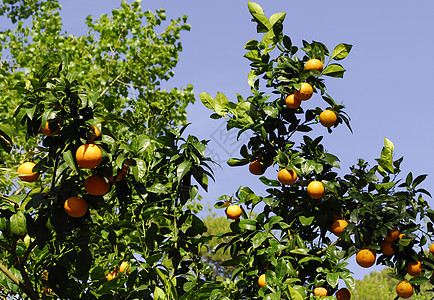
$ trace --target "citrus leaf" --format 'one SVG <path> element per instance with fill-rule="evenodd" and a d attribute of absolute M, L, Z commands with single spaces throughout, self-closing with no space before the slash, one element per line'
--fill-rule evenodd
<path fill-rule="evenodd" d="M 205 92 L 202 92 L 200 95 L 200 99 L 201 101 L 205 106 L 206 107 L 210 109 L 214 109 L 214 98 L 213 100 L 212 96 Z"/>
<path fill-rule="evenodd" d="M 23 211 L 19 210 L 16 214 L 12 215 L 10 219 L 10 228 L 12 233 L 18 235 L 22 236 L 26 235 L 27 231 L 26 220 L 26 218 Z"/>
<path fill-rule="evenodd" d="M 329 64 L 323 71 L 323 75 L 324 75 L 337 78 L 343 78 L 343 73 L 344 75 L 345 70 L 341 65 L 337 64 Z"/>
<path fill-rule="evenodd" d="M 332 55 L 332 59 L 337 60 L 341 60 L 347 57 L 352 47 L 352 45 L 343 43 L 341 43 L 334 48 Z"/>

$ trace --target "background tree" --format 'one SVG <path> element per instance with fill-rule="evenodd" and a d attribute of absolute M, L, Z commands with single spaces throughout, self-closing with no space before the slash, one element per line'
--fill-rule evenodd
<path fill-rule="evenodd" d="M 362 280 L 357 280 L 355 282 L 357 299 L 371 300 L 378 299 L 393 299 L 396 294 L 395 288 L 399 281 L 393 278 L 388 275 L 389 270 L 385 269 L 380 272 L 372 272 Z M 432 286 L 429 282 L 421 285 L 421 293 L 413 296 L 408 299 L 416 299 L 425 300 L 432 299 L 433 295 L 432 291 Z"/>
<path fill-rule="evenodd" d="M 352 45 L 340 44 L 330 52 L 323 43 L 303 41 L 300 48 L 294 45 L 289 37 L 283 34 L 284 13 L 277 13 L 268 18 L 259 5 L 249 2 L 248 7 L 259 33 L 264 33 L 262 40 L 251 40 L 246 43 L 246 57 L 252 64 L 248 79 L 253 94 L 246 99 L 239 94 L 235 103 L 220 92 L 214 98 L 205 92 L 200 95 L 205 106 L 213 110 L 212 118 L 227 118 L 227 128 L 252 133 L 249 142 L 240 149 L 241 158 L 230 159 L 228 163 L 233 166 L 248 165 L 250 172 L 258 176 L 273 164 L 288 173 L 282 177 L 276 173 L 276 178 L 258 178 L 268 187 L 266 195 L 260 196 L 247 187 L 240 188 L 231 199 L 233 204 L 242 204 L 243 216 L 231 224 L 231 231 L 222 236 L 232 239 L 217 246 L 228 251 L 233 258 L 225 263 L 236 268 L 232 274 L 233 288 L 223 290 L 217 285 L 212 294 L 215 299 L 226 297 L 233 299 L 302 299 L 313 297 L 314 287 L 324 287 L 330 296 L 339 289 L 339 279 L 343 280 L 348 288 L 354 293 L 355 285 L 346 261 L 355 254 L 369 254 L 357 259 L 360 265 L 368 267 L 375 263 L 376 251 L 379 256 L 377 262 L 393 268 L 394 277 L 403 281 L 407 272 L 407 263 L 422 261 L 423 272 L 410 272 L 414 277 L 406 278 L 418 292 L 420 284 L 431 280 L 434 267 L 432 254 L 426 255 L 423 249 L 432 233 L 432 211 L 421 195 L 430 193 L 418 187 L 427 175 L 415 177 L 410 172 L 404 180 L 399 177 L 402 158 L 394 159 L 393 143 L 387 139 L 377 163 L 371 167 L 362 159 L 344 176 L 338 176 L 339 159 L 326 151 L 321 143 L 323 137 L 297 136 L 314 130 L 316 123 L 326 126 L 331 134 L 334 127 L 345 124 L 351 129 L 342 104 L 336 103 L 327 91 L 324 76 L 343 77 L 345 69 L 339 62 L 347 56 Z M 317 101 L 315 93 L 320 94 L 326 109 L 309 103 Z M 245 212 L 257 208 L 261 211 L 255 218 L 248 218 Z M 271 90 L 270 94 L 261 91 L 261 83 Z M 426 230 L 418 221 L 427 217 Z M 216 207 L 225 208 L 224 202 L 219 202 Z"/>

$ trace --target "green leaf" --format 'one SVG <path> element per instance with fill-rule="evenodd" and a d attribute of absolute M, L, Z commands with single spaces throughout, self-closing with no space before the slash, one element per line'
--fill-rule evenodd
<path fill-rule="evenodd" d="M 339 275 L 344 281 L 347 287 L 351 290 L 355 290 L 355 281 L 351 273 L 347 272 L 340 272 Z"/>
<path fill-rule="evenodd" d="M 182 179 L 189 171 L 191 169 L 192 163 L 191 161 L 183 161 L 182 163 L 178 165 L 177 170 L 177 172 L 178 184 Z"/>
<path fill-rule="evenodd" d="M 13 214 L 10 219 L 10 225 L 11 233 L 22 236 L 25 236 L 27 232 L 26 218 L 24 212 L 18 209 L 17 213 Z"/>
<path fill-rule="evenodd" d="M 332 55 L 332 59 L 337 60 L 341 60 L 347 57 L 352 47 L 352 45 L 343 43 L 341 43 L 334 48 Z"/>
<path fill-rule="evenodd" d="M 256 226 L 257 224 L 256 220 L 246 219 L 244 219 L 239 222 L 239 227 L 243 229 L 250 230 L 256 230 Z"/>
<path fill-rule="evenodd" d="M 200 95 L 200 99 L 203 104 L 208 108 L 210 109 L 214 109 L 214 98 L 213 100 L 212 96 L 205 92 L 202 92 Z"/>
<path fill-rule="evenodd" d="M 283 23 L 284 20 L 286 16 L 286 13 L 274 13 L 269 19 L 269 21 L 272 27 L 276 24 Z"/>
<path fill-rule="evenodd" d="M 256 40 L 251 40 L 247 42 L 244 48 L 247 50 L 257 50 L 258 48 L 258 43 L 260 43 Z"/>
<path fill-rule="evenodd" d="M 257 32 L 260 33 L 267 33 L 271 28 L 271 24 L 268 18 L 263 14 L 256 13 L 252 13 L 252 15 L 254 20 L 257 24 Z"/>
<path fill-rule="evenodd" d="M 329 285 L 333 287 L 334 288 L 338 285 L 339 279 L 339 273 L 327 273 L 326 275 L 326 279 Z"/>
<path fill-rule="evenodd" d="M 77 171 L 77 168 L 74 160 L 73 155 L 71 150 L 66 150 L 68 151 L 63 152 L 63 157 L 65 161 L 68 166 L 69 167 L 74 170 Z"/>
<path fill-rule="evenodd" d="M 408 282 L 412 284 L 420 285 L 428 282 L 429 280 L 429 279 L 423 276 L 417 276 L 412 278 L 408 281 Z"/>
<path fill-rule="evenodd" d="M 252 87 L 256 86 L 255 85 L 255 80 L 257 76 L 255 73 L 255 70 L 253 70 L 249 72 L 248 77 L 248 84 Z"/>
<path fill-rule="evenodd" d="M 300 292 L 295 289 L 289 285 L 288 284 L 287 288 L 290 294 L 292 300 L 303 300 L 304 298 L 302 294 L 300 294 Z"/>
<path fill-rule="evenodd" d="M 337 78 L 343 78 L 343 73 L 344 75 L 345 70 L 341 65 L 337 64 L 329 64 L 323 71 L 323 75 L 324 75 Z"/>
<path fill-rule="evenodd" d="M 147 191 L 159 194 L 160 193 L 167 193 L 168 191 L 168 190 L 163 184 L 159 183 L 155 183 L 150 187 L 147 188 Z"/>
<path fill-rule="evenodd" d="M 309 226 L 313 221 L 315 217 L 313 216 L 312 216 L 308 218 L 307 218 L 304 216 L 299 216 L 299 220 L 303 226 Z"/>
<path fill-rule="evenodd" d="M 215 99 L 214 105 L 214 109 L 217 114 L 221 116 L 223 116 L 227 113 L 229 105 L 229 102 L 227 98 L 223 93 L 219 92 L 218 92 Z"/>
<path fill-rule="evenodd" d="M 263 231 L 256 233 L 252 240 L 253 247 L 256 248 L 260 247 L 265 240 L 267 239 L 268 235 L 268 233 L 266 232 L 261 232 Z"/>
<path fill-rule="evenodd" d="M 230 158 L 227 163 L 228 165 L 233 166 L 241 166 L 245 165 L 249 163 L 249 160 L 247 159 L 242 159 Z"/>
<path fill-rule="evenodd" d="M 260 14 L 264 14 L 264 12 L 262 8 L 259 4 L 252 2 L 248 2 L 248 8 L 250 13 L 253 14 L 253 13 Z"/>
<path fill-rule="evenodd" d="M 267 107 L 263 107 L 265 108 L 263 109 L 265 113 L 269 116 L 273 118 L 277 118 L 278 110 L 278 109 L 272 106 L 265 106 Z"/>
<path fill-rule="evenodd" d="M 282 279 L 287 275 L 288 271 L 287 264 L 284 259 L 279 259 L 279 260 L 275 268 L 275 272 L 276 276 L 278 279 Z"/>
<path fill-rule="evenodd" d="M 262 61 L 262 59 L 258 50 L 252 50 L 250 51 L 244 55 L 244 57 L 255 63 L 263 62 Z M 252 70 L 249 74 L 250 77 L 250 73 L 254 72 Z"/>

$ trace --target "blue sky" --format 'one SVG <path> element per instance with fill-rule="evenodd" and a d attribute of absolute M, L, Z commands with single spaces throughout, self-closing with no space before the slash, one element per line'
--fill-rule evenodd
<path fill-rule="evenodd" d="M 347 70 L 343 79 L 326 78 L 326 84 L 330 95 L 339 102 L 343 102 L 352 120 L 353 135 L 345 126 L 338 127 L 331 135 L 321 126 L 317 126 L 313 132 L 314 136 L 325 135 L 324 143 L 328 151 L 338 156 L 341 160 L 342 172 L 348 172 L 348 166 L 355 164 L 359 157 L 371 163 L 378 158 L 386 136 L 395 144 L 395 158 L 404 156 L 402 177 L 412 170 L 414 175 L 432 173 L 434 164 L 432 159 L 434 119 L 432 115 L 434 104 L 431 88 L 434 83 L 434 60 L 431 52 L 434 48 L 434 36 L 427 32 L 434 27 L 434 4 L 433 0 L 411 1 L 398 0 L 368 1 L 310 1 L 258 0 L 268 17 L 277 12 L 287 12 L 284 33 L 291 37 L 293 44 L 301 45 L 301 39 L 321 41 L 331 49 L 341 42 L 352 44 L 353 48 L 350 54 L 342 63 Z M 142 2 L 142 10 L 165 8 L 168 18 L 176 18 L 184 14 L 189 16 L 188 22 L 192 25 L 191 31 L 182 33 L 183 51 L 173 79 L 168 82 L 167 86 L 185 87 L 189 83 L 193 84 L 198 101 L 188 109 L 189 132 L 202 139 L 211 139 L 209 153 L 223 165 L 215 171 L 216 182 L 210 184 L 209 194 L 202 193 L 206 202 L 213 204 L 221 194 L 233 194 L 239 186 L 249 186 L 257 192 L 264 188 L 257 178 L 249 174 L 247 167 L 230 168 L 223 163 L 232 156 L 238 156 L 238 151 L 230 155 L 235 147 L 228 142 L 215 143 L 216 132 L 225 123 L 208 118 L 211 112 L 200 103 L 198 95 L 206 91 L 214 97 L 219 90 L 234 102 L 237 92 L 246 97 L 250 94 L 247 79 L 250 63 L 242 57 L 246 52 L 243 47 L 249 39 L 262 39 L 256 32 L 247 8 L 247 1 L 231 0 L 212 1 L 182 0 L 150 0 Z M 65 30 L 74 35 L 80 35 L 86 32 L 85 17 L 91 13 L 95 18 L 119 6 L 120 1 L 106 0 L 62 0 L 62 14 Z M 368 271 L 350 263 L 356 279 L 362 278 Z M 325 102 L 317 94 L 306 105 L 325 107 Z M 434 178 L 431 174 L 422 186 L 433 193 Z M 277 170 L 267 170 L 267 177 L 276 177 Z"/>

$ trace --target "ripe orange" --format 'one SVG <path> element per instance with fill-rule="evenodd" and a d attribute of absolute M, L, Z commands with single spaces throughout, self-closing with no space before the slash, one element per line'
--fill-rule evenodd
<path fill-rule="evenodd" d="M 277 175 L 279 182 L 280 182 L 284 185 L 292 185 L 297 181 L 298 177 L 297 173 L 293 170 L 289 170 L 285 168 L 283 169 L 281 169 L 278 173 L 278 177 Z"/>
<path fill-rule="evenodd" d="M 79 197 L 71 197 L 66 200 L 64 204 L 64 208 L 67 214 L 72 217 L 79 218 L 83 216 L 87 211 L 88 207 L 86 202 L 83 198 Z"/>
<path fill-rule="evenodd" d="M 86 192 L 92 195 L 96 195 L 97 196 L 106 194 L 109 190 L 110 189 L 110 185 L 105 179 L 105 178 L 95 175 L 91 175 L 85 180 L 84 185 Z"/>
<path fill-rule="evenodd" d="M 256 175 L 260 175 L 264 174 L 266 168 L 265 167 L 261 162 L 257 161 L 252 161 L 249 166 L 249 170 L 252 174 Z"/>
<path fill-rule="evenodd" d="M 58 134 L 60 127 L 59 119 L 52 119 L 46 121 L 45 126 L 42 126 L 41 124 L 41 131 L 44 135 L 48 136 L 52 136 Z"/>
<path fill-rule="evenodd" d="M 18 177 L 23 181 L 29 182 L 33 182 L 37 180 L 39 178 L 39 174 L 37 172 L 33 172 L 33 169 L 36 164 L 32 162 L 23 162 L 17 169 Z"/>
<path fill-rule="evenodd" d="M 324 287 L 316 287 L 314 290 L 314 296 L 327 296 L 328 292 Z"/>
<path fill-rule="evenodd" d="M 267 275 L 263 274 L 259 276 L 258 281 L 259 286 L 262 287 L 266 286 L 266 276 Z"/>
<path fill-rule="evenodd" d="M 321 60 L 315 59 L 310 59 L 306 62 L 305 66 L 305 70 L 315 70 L 319 72 L 322 72 L 323 68 L 323 64 Z"/>
<path fill-rule="evenodd" d="M 323 184 L 319 181 L 313 181 L 309 183 L 307 187 L 307 192 L 309 196 L 313 199 L 319 199 L 324 196 L 325 192 L 325 189 Z"/>
<path fill-rule="evenodd" d="M 94 141 L 95 139 L 101 135 L 100 131 L 96 126 L 92 125 L 89 124 L 92 130 L 89 132 L 88 133 L 88 138 L 87 136 L 88 143 L 90 143 Z"/>
<path fill-rule="evenodd" d="M 341 289 L 337 291 L 336 296 L 337 299 L 340 300 L 350 300 L 351 298 L 351 292 L 346 288 L 341 288 Z"/>
<path fill-rule="evenodd" d="M 399 234 L 399 239 L 402 239 L 405 235 L 406 234 Z"/>
<path fill-rule="evenodd" d="M 422 265 L 420 261 L 412 261 L 414 262 L 409 262 L 407 266 L 407 273 L 412 276 L 419 276 L 421 273 L 422 269 Z"/>
<path fill-rule="evenodd" d="M 356 261 L 361 267 L 368 268 L 375 264 L 376 256 L 375 252 L 369 249 L 362 249 L 361 251 L 360 249 L 356 256 Z"/>
<path fill-rule="evenodd" d="M 336 114 L 334 111 L 330 110 L 325 110 L 321 112 L 319 118 L 321 124 L 326 127 L 331 127 L 336 124 L 337 118 Z"/>
<path fill-rule="evenodd" d="M 430 249 L 430 253 L 434 255 L 434 244 L 431 245 L 429 251 Z"/>
<path fill-rule="evenodd" d="M 226 214 L 229 219 L 236 220 L 239 218 L 242 213 L 242 209 L 237 205 L 231 205 L 226 208 Z"/>
<path fill-rule="evenodd" d="M 287 96 L 285 100 L 285 103 L 288 108 L 295 109 L 299 108 L 301 104 L 301 100 L 297 98 L 295 98 L 294 94 L 291 94 Z"/>
<path fill-rule="evenodd" d="M 119 272 L 124 273 L 125 271 L 128 275 L 130 268 L 130 266 L 128 262 L 124 261 L 123 261 L 120 266 L 119 268 Z"/>
<path fill-rule="evenodd" d="M 90 169 L 94 168 L 99 165 L 102 159 L 102 152 L 99 146 L 95 144 L 84 144 L 79 147 L 76 152 L 76 159 L 79 166 L 85 169 Z"/>
<path fill-rule="evenodd" d="M 113 271 L 108 273 L 106 276 L 107 281 L 109 281 L 113 279 L 117 276 L 117 268 Z"/>
<path fill-rule="evenodd" d="M 394 230 L 388 230 L 388 233 L 386 237 L 385 238 L 386 241 L 390 241 L 392 242 L 396 240 L 397 238 L 398 240 L 399 234 L 399 230 L 395 228 Z"/>
<path fill-rule="evenodd" d="M 311 85 L 310 84 L 306 82 L 302 82 L 299 90 L 295 89 L 294 92 L 294 97 L 304 101 L 309 99 L 311 98 L 313 93 L 313 89 Z"/>
<path fill-rule="evenodd" d="M 340 219 L 336 219 L 332 225 L 332 231 L 335 235 L 339 237 L 344 229 L 348 224 L 348 222 L 344 220 Z"/>
<path fill-rule="evenodd" d="M 391 256 L 395 254 L 395 250 L 392 247 L 392 243 L 394 242 L 383 240 L 380 244 L 380 245 L 382 249 L 382 253 L 387 256 Z"/>
<path fill-rule="evenodd" d="M 405 281 L 401 281 L 396 287 L 396 291 L 399 297 L 406 298 L 408 298 L 412 296 L 413 294 L 413 289 L 412 285 L 409 282 Z"/>

